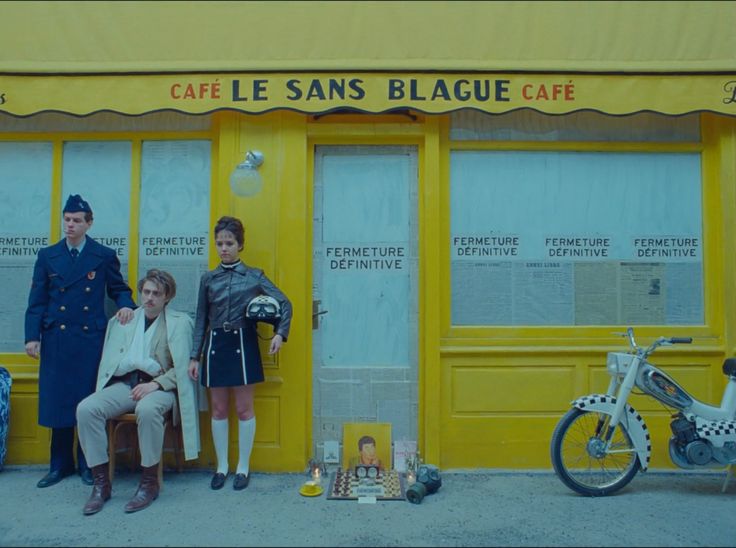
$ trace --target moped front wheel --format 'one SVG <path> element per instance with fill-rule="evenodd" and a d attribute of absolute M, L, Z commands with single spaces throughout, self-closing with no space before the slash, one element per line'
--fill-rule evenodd
<path fill-rule="evenodd" d="M 637 454 L 625 425 L 621 422 L 616 428 L 607 449 L 604 440 L 611 417 L 609 413 L 601 411 L 586 411 L 574 407 L 563 416 L 553 432 L 551 443 L 551 458 L 554 469 L 561 481 L 572 490 L 587 496 L 603 496 L 611 494 L 626 486 L 634 477 L 640 468 Z"/>

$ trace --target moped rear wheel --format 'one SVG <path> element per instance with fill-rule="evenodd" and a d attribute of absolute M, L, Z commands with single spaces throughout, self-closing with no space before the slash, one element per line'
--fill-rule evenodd
<path fill-rule="evenodd" d="M 627 485 L 634 477 L 640 468 L 637 454 L 625 425 L 621 423 L 616 427 L 609 448 L 605 450 L 604 436 L 611 418 L 610 413 L 598 411 L 587 411 L 572 407 L 561 419 L 554 431 L 551 442 L 551 458 L 554 469 L 561 481 L 572 490 L 587 496 L 603 496 L 611 494 Z"/>

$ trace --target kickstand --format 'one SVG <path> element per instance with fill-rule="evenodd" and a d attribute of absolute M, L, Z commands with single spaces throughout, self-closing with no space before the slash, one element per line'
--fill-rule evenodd
<path fill-rule="evenodd" d="M 724 482 L 722 488 L 722 493 L 725 493 L 729 482 L 731 478 L 733 475 L 733 469 L 734 465 L 733 464 L 729 464 Z"/>

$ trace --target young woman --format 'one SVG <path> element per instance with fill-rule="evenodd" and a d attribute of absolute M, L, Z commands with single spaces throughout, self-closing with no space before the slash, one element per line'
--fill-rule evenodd
<path fill-rule="evenodd" d="M 264 381 L 264 376 L 255 323 L 245 319 L 245 308 L 251 299 L 262 294 L 269 295 L 279 302 L 281 309 L 281 320 L 274 327 L 274 335 L 270 343 L 269 354 L 276 354 L 288 337 L 292 313 L 291 301 L 265 275 L 262 270 L 241 263 L 239 255 L 244 246 L 244 229 L 240 219 L 224 216 L 219 219 L 214 228 L 215 243 L 221 264 L 202 276 L 200 283 L 189 374 L 193 380 L 201 379 L 201 384 L 210 389 L 212 412 L 211 426 L 217 461 L 217 469 L 211 480 L 211 489 L 220 489 L 224 486 L 228 472 L 228 421 L 230 394 L 234 396 L 235 405 L 239 423 L 239 458 L 233 485 L 234 490 L 246 489 L 250 479 L 249 462 L 255 435 L 254 394 L 255 384 Z M 203 359 L 200 367 L 200 354 Z"/>

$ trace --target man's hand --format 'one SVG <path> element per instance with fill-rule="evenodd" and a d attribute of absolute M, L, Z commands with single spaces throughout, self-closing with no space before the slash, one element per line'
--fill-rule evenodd
<path fill-rule="evenodd" d="M 117 310 L 116 317 L 121 324 L 124 325 L 131 321 L 133 317 L 134 313 L 132 309 L 128 307 L 124 307 Z"/>
<path fill-rule="evenodd" d="M 131 398 L 135 401 L 139 401 L 149 394 L 158 390 L 159 386 L 156 382 L 152 381 L 151 382 L 139 384 L 132 389 L 131 394 Z"/>
<path fill-rule="evenodd" d="M 281 347 L 283 343 L 283 337 L 279 334 L 275 334 L 271 341 L 269 350 L 269 354 L 274 354 L 278 352 Z"/>
<path fill-rule="evenodd" d="M 199 374 L 199 361 L 195 359 L 191 359 L 189 365 L 188 369 L 188 373 L 189 377 L 193 380 L 198 380 Z"/>
<path fill-rule="evenodd" d="M 28 341 L 25 346 L 25 351 L 28 356 L 33 358 L 38 359 L 40 354 L 40 341 Z"/>

